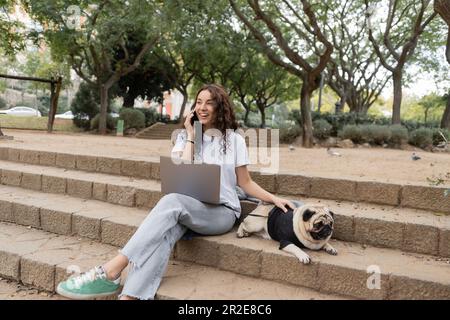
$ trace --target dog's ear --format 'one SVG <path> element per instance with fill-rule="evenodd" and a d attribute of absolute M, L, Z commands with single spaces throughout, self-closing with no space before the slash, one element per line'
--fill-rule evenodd
<path fill-rule="evenodd" d="M 334 212 L 330 211 L 329 212 L 333 219 L 335 218 L 335 216 Z"/>
<path fill-rule="evenodd" d="M 315 212 L 308 209 L 306 209 L 303 214 L 303 221 L 305 222 L 309 220 L 310 220 L 310 219 L 315 213 Z"/>

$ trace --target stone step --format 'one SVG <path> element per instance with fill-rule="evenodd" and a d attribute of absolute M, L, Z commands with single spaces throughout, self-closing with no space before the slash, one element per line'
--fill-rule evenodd
<path fill-rule="evenodd" d="M 348 298 L 343 296 L 323 293 L 321 293 L 311 289 L 273 281 L 255 278 L 218 269 L 182 261 L 171 260 L 167 271 L 156 297 L 157 299 L 198 300 L 261 300 L 269 299 L 280 300 L 339 300 Z"/>
<path fill-rule="evenodd" d="M 9 162 L 10 161 L 0 161 L 1 177 L 0 181 L 2 185 L 21 187 L 21 188 L 45 192 L 46 193 L 67 194 L 75 197 L 87 199 L 94 199 L 131 207 L 142 207 L 149 208 L 154 206 L 161 197 L 161 187 L 159 182 L 155 180 L 141 179 L 99 173 L 95 173 L 51 167 Z"/>
<path fill-rule="evenodd" d="M 308 265 L 303 265 L 294 257 L 280 250 L 275 242 L 254 237 L 239 239 L 232 232 L 224 235 L 212 237 L 198 237 L 192 240 L 178 242 L 175 249 L 175 256 L 177 260 L 187 261 L 253 277 L 276 281 L 282 283 L 304 286 L 325 293 L 343 294 L 357 298 L 372 299 L 450 299 L 450 260 L 426 255 L 405 253 L 399 250 L 385 249 L 351 243 L 332 240 L 331 244 L 340 252 L 336 257 L 323 252 L 305 250 L 312 259 L 312 263 Z"/>
<path fill-rule="evenodd" d="M 258 168 L 250 167 L 251 178 L 269 192 L 299 196 L 304 196 L 337 200 L 342 200 L 375 203 L 421 209 L 450 214 L 450 195 L 445 193 L 448 188 L 435 186 L 386 183 L 362 180 L 340 179 L 302 175 L 295 172 L 285 172 L 277 174 L 260 174 Z M 159 157 L 152 157 L 141 159 L 129 157 L 115 158 L 53 152 L 0 147 L 0 160 L 8 160 L 0 162 L 0 168 L 8 162 L 23 163 L 52 167 L 57 167 L 72 170 L 103 173 L 111 175 L 118 175 L 146 179 L 159 179 Z"/>
<path fill-rule="evenodd" d="M 124 245 L 147 215 L 150 209 L 129 208 L 100 201 L 76 198 L 66 195 L 50 194 L 8 186 L 0 186 L 0 221 L 11 222 L 40 229 L 59 234 L 68 235 L 75 234 L 119 246 Z M 306 202 L 319 202 L 329 206 L 335 214 L 335 230 L 332 238 L 336 239 L 387 248 L 399 249 L 409 252 L 421 253 L 445 257 L 450 257 L 450 216 L 438 215 L 421 210 L 400 208 L 388 206 L 317 199 L 295 199 Z M 254 208 L 255 204 L 242 201 L 243 216 Z"/>
<path fill-rule="evenodd" d="M 74 272 L 83 272 L 98 264 L 102 264 L 117 254 L 117 248 L 97 243 L 90 240 L 61 236 L 37 230 L 4 223 L 0 223 L 0 277 L 20 281 L 29 286 L 50 292 L 54 292 L 58 283 L 67 278 Z M 340 296 L 321 293 L 310 289 L 268 280 L 257 279 L 242 275 L 190 263 L 171 260 L 156 297 L 158 299 L 223 299 L 227 300 L 262 299 L 344 299 Z M 12 285 L 0 281 L 0 297 L 11 298 Z M 47 292 L 45 298 L 62 299 L 59 295 L 51 296 Z"/>
<path fill-rule="evenodd" d="M 330 256 L 323 252 L 315 252 L 307 251 L 313 259 L 312 265 L 303 266 L 293 257 L 277 249 L 276 242 L 253 237 L 242 239 L 236 239 L 235 230 L 225 235 L 212 237 L 197 237 L 192 240 L 179 241 L 176 246 L 175 259 L 206 265 L 239 274 L 283 282 L 293 285 L 300 285 L 324 292 L 349 295 L 359 298 L 397 298 L 401 299 L 418 298 L 450 298 L 449 259 L 414 253 L 408 253 L 398 250 L 382 249 L 359 244 L 332 240 L 332 244 L 339 250 L 339 256 Z M 74 226 L 68 234 L 88 236 L 116 246 L 123 246 L 146 215 L 142 212 L 129 212 L 126 216 L 117 207 L 115 212 L 110 204 L 101 211 L 96 206 L 108 205 L 97 201 L 86 201 L 86 207 L 69 215 L 63 211 L 57 211 L 54 204 L 53 211 L 39 210 L 39 220 L 42 227 L 52 232 L 60 232 L 60 228 Z M 7 247 L 27 253 L 35 251 L 34 239 L 22 239 L 23 247 L 19 244 L 12 246 L 7 242 L 13 238 L 0 236 L 0 261 L 11 261 L 11 257 L 5 257 L 1 254 Z M 382 285 L 379 290 L 367 290 L 365 284 L 369 276 L 370 266 L 377 266 L 380 271 Z M 74 205 L 66 196 L 54 195 L 65 199 L 48 198 L 46 203 L 57 203 L 67 209 Z M 12 219 L 16 222 L 27 211 L 26 207 L 12 204 Z M 48 254 L 52 258 L 55 250 L 66 250 L 64 246 L 50 247 Z M 22 226 L 3 224 L 16 230 L 36 230 Z M 85 239 L 85 248 L 97 241 Z M 8 274 L 2 273 L 0 276 L 14 277 L 15 273 Z M 8 208 L 3 202 L 0 208 Z M 21 198 L 22 194 L 16 193 L 16 197 Z M 95 254 L 103 252 L 96 250 Z"/>

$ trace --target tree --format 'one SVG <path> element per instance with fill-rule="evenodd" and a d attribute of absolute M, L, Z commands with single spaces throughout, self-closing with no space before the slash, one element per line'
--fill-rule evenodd
<path fill-rule="evenodd" d="M 71 85 L 70 72 L 70 66 L 63 61 L 54 61 L 51 56 L 49 50 L 39 51 L 33 50 L 27 52 L 25 58 L 26 58 L 25 63 L 19 66 L 19 69 L 24 75 L 34 77 L 42 78 L 46 79 L 62 77 L 63 80 L 61 89 L 65 89 L 66 87 Z M 36 95 L 38 90 L 44 91 L 44 92 L 50 89 L 48 83 L 30 82 L 28 87 L 35 91 Z"/>
<path fill-rule="evenodd" d="M 73 121 L 76 126 L 86 129 L 90 129 L 90 120 L 94 118 L 99 112 L 99 92 L 96 88 L 92 88 L 90 84 L 85 82 L 81 82 L 77 92 L 71 104 L 71 110 L 74 116 L 74 120 Z"/>
<path fill-rule="evenodd" d="M 428 115 L 431 110 L 441 108 L 444 104 L 444 98 L 434 93 L 429 94 L 429 95 L 422 97 L 418 103 L 423 109 L 424 111 L 424 121 L 426 125 L 428 119 Z"/>
<path fill-rule="evenodd" d="M 330 19 L 325 20 L 326 30 L 331 36 L 330 38 L 333 44 L 334 50 L 330 62 L 327 67 L 327 82 L 330 87 L 340 98 L 340 107 L 338 111 L 342 110 L 347 102 L 350 111 L 365 114 L 378 98 L 390 77 L 380 71 L 381 65 L 366 36 L 367 27 L 364 20 L 364 7 L 360 2 L 347 0 L 337 5 L 333 1 L 329 1 L 329 13 Z M 314 42 L 310 46 L 314 48 Z"/>
<path fill-rule="evenodd" d="M 167 23 L 170 19 L 165 16 L 164 3 L 160 2 L 136 1 L 131 1 L 126 4 L 118 0 L 101 0 L 98 5 L 89 5 L 84 1 L 74 1 L 64 0 L 48 2 L 44 2 L 37 0 L 26 0 L 29 14 L 42 24 L 48 27 L 41 32 L 50 45 L 53 53 L 63 59 L 67 59 L 74 70 L 84 81 L 97 88 L 100 93 L 100 113 L 99 130 L 101 134 L 106 133 L 106 121 L 109 98 L 109 90 L 124 76 L 136 70 L 145 55 L 154 48 L 161 36 L 161 30 L 167 31 L 169 27 Z M 137 52 L 129 53 L 129 34 L 140 35 L 138 41 L 141 45 Z M 120 59 L 116 58 L 115 54 L 119 47 L 124 53 Z M 77 25 L 80 20 L 81 14 L 85 18 L 82 26 Z M 68 15 L 68 10 L 73 15 Z"/>
<path fill-rule="evenodd" d="M 135 99 L 140 96 L 149 100 L 153 100 L 162 103 L 164 92 L 174 88 L 175 84 L 172 78 L 166 76 L 172 72 L 171 70 L 162 70 L 160 62 L 152 55 L 147 55 L 144 58 L 140 66 L 132 72 L 124 76 L 119 80 L 116 92 L 117 95 L 123 97 L 123 107 L 128 108 L 133 108 Z M 170 66 L 165 66 L 165 68 L 170 68 Z"/>
<path fill-rule="evenodd" d="M 319 22 L 326 19 L 326 11 L 317 3 L 313 4 L 306 0 L 301 0 L 299 4 L 284 0 L 280 3 L 273 1 L 267 1 L 261 6 L 258 0 L 246 0 L 248 6 L 242 8 L 233 0 L 229 0 L 232 7 L 238 17 L 251 32 L 256 39 L 271 62 L 283 68 L 301 80 L 302 84 L 300 95 L 300 106 L 302 121 L 303 147 L 312 147 L 313 143 L 311 112 L 311 98 L 313 91 L 319 88 L 321 75 L 330 59 L 334 48 L 325 35 Z M 318 56 L 315 51 L 311 53 L 307 49 L 310 42 L 315 42 L 321 50 Z M 305 38 L 311 39 L 305 42 Z"/>
<path fill-rule="evenodd" d="M 377 5 L 381 5 L 379 0 L 364 0 L 367 12 L 368 24 L 368 32 L 369 38 L 378 57 L 383 66 L 392 74 L 394 95 L 392 111 L 392 124 L 401 124 L 401 119 L 400 115 L 402 95 L 402 81 L 404 69 L 407 62 L 412 57 L 417 46 L 418 40 L 429 23 L 433 20 L 436 15 L 430 6 L 431 0 L 413 0 L 409 1 L 393 0 L 389 0 L 387 17 L 378 17 L 374 14 L 374 10 Z M 380 25 L 384 25 L 384 31 L 376 32 L 376 22 Z M 374 21 L 379 18 L 380 21 Z"/>
<path fill-rule="evenodd" d="M 0 0 L 0 48 L 8 55 L 13 56 L 19 51 L 23 50 L 25 46 L 25 38 L 23 33 L 19 31 L 23 28 L 23 24 L 19 21 L 12 19 L 10 15 L 11 12 L 14 8 L 16 1 L 10 0 Z"/>
<path fill-rule="evenodd" d="M 450 64 L 450 1 L 446 0 L 434 0 L 434 9 L 446 23 L 448 27 L 447 35 L 446 52 L 445 56 L 448 63 Z M 446 96 L 447 100 L 447 104 L 441 121 L 441 128 L 450 129 L 450 90 Z"/>
<path fill-rule="evenodd" d="M 225 86 L 231 96 L 236 95 L 245 110 L 244 123 L 248 125 L 248 116 L 250 111 L 255 109 L 260 112 L 262 129 L 266 126 L 266 109 L 277 104 L 282 100 L 289 100 L 295 97 L 299 83 L 297 78 L 292 76 L 285 70 L 269 61 L 262 51 L 261 47 L 248 30 L 237 30 L 233 21 L 234 13 L 229 7 L 220 9 L 218 14 L 209 12 L 209 30 L 202 38 L 203 43 L 201 46 L 202 50 L 198 53 L 203 62 L 192 71 L 195 75 L 192 89 L 196 89 L 205 83 L 219 83 Z M 216 39 L 221 39 L 219 43 Z"/>
<path fill-rule="evenodd" d="M 182 120 L 188 98 L 188 88 L 193 84 L 195 79 L 199 82 L 226 82 L 227 72 L 219 74 L 218 70 L 226 70 L 221 66 L 230 66 L 229 61 L 238 54 L 238 50 L 234 51 L 233 57 L 224 55 L 221 51 L 233 49 L 234 43 L 228 39 L 224 35 L 230 27 L 230 12 L 226 1 L 203 1 L 199 0 L 185 1 L 171 1 L 169 10 L 174 13 L 173 22 L 174 31 L 163 38 L 158 48 L 153 52 L 160 60 L 162 70 L 167 70 L 166 75 L 175 85 L 174 87 L 184 96 L 178 120 Z M 227 44 L 232 46 L 227 49 Z"/>
<path fill-rule="evenodd" d="M 265 118 L 266 120 L 265 110 L 282 102 L 287 100 L 291 100 L 298 96 L 296 88 L 298 88 L 299 84 L 298 78 L 291 75 L 285 70 L 271 63 L 255 44 L 252 47 L 251 43 L 252 39 L 244 42 L 247 48 L 240 51 L 242 62 L 232 73 L 229 82 L 234 94 L 238 97 L 240 102 L 245 110 L 244 123 L 248 126 L 248 116 L 250 111 L 255 107 L 260 112 L 261 120 L 261 128 L 265 128 Z"/>

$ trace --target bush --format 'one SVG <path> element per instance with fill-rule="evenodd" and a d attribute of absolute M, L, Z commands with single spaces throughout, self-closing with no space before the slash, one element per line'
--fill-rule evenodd
<path fill-rule="evenodd" d="M 313 136 L 319 139 L 326 139 L 330 137 L 332 128 L 331 124 L 327 121 L 323 119 L 318 119 L 313 122 Z"/>
<path fill-rule="evenodd" d="M 71 110 L 74 116 L 73 123 L 78 127 L 86 129 L 86 130 L 92 127 L 92 121 L 95 116 L 99 113 L 100 108 L 99 104 L 100 100 L 98 92 L 88 84 L 84 82 L 82 82 L 71 104 Z M 98 129 L 98 123 L 96 127 Z"/>
<path fill-rule="evenodd" d="M 120 112 L 120 119 L 124 119 L 124 130 L 126 130 L 132 128 L 139 129 L 144 128 L 146 124 L 145 119 L 146 121 L 145 116 L 143 112 L 139 110 L 131 108 L 123 108 Z"/>
<path fill-rule="evenodd" d="M 148 127 L 159 121 L 159 116 L 160 116 L 155 108 L 135 108 L 135 110 L 139 110 L 140 111 L 144 114 L 145 118 L 145 127 Z"/>
<path fill-rule="evenodd" d="M 413 131 L 410 133 L 409 142 L 413 145 L 422 148 L 432 145 L 433 141 L 433 130 L 431 129 L 422 127 Z"/>
<path fill-rule="evenodd" d="M 97 114 L 92 118 L 90 122 L 90 126 L 91 130 L 98 130 L 99 126 L 99 122 L 100 114 Z M 110 130 L 114 130 L 116 126 L 117 120 L 110 115 L 108 113 L 107 118 L 107 129 Z"/>
<path fill-rule="evenodd" d="M 390 126 L 391 133 L 391 137 L 390 142 L 395 145 L 400 145 L 403 143 L 407 142 L 409 137 L 407 128 L 401 125 L 394 125 Z"/>
<path fill-rule="evenodd" d="M 7 104 L 6 100 L 1 97 L 0 98 L 0 109 L 5 109 L 7 108 Z"/>
<path fill-rule="evenodd" d="M 331 136 L 337 136 L 338 132 L 342 131 L 345 126 L 350 125 L 368 125 L 372 124 L 377 125 L 384 125 L 386 126 L 391 125 L 391 118 L 377 116 L 366 114 L 361 114 L 350 112 L 336 114 L 327 112 L 321 113 L 312 111 L 311 114 L 313 122 L 319 119 L 325 120 L 332 125 Z M 401 125 L 407 128 L 408 132 L 413 131 L 422 127 L 435 128 L 439 128 L 439 121 L 428 121 L 426 124 L 424 123 L 412 120 L 402 120 Z M 301 127 L 302 123 L 300 113 L 301 112 L 297 109 L 290 112 L 289 118 L 296 121 Z"/>
<path fill-rule="evenodd" d="M 356 125 L 348 125 L 344 127 L 343 128 L 343 129 L 338 132 L 338 136 L 343 139 L 349 139 L 353 141 L 355 143 L 359 143 L 363 142 L 363 139 L 361 127 L 360 127 Z"/>
<path fill-rule="evenodd" d="M 445 141 L 441 134 L 439 133 L 442 133 L 445 138 L 448 142 L 450 139 L 450 131 L 449 131 L 445 129 L 433 129 L 433 145 L 437 145 Z"/>
<path fill-rule="evenodd" d="M 369 143 L 373 144 L 382 145 L 388 142 L 391 138 L 391 131 L 389 127 L 388 126 L 380 125 L 363 125 L 365 126 L 361 126 L 361 130 L 362 140 Z"/>
<path fill-rule="evenodd" d="M 298 126 L 292 126 L 288 127 L 281 127 L 279 133 L 280 143 L 284 143 L 289 144 L 293 143 L 296 139 L 298 137 L 301 135 L 301 128 Z"/>

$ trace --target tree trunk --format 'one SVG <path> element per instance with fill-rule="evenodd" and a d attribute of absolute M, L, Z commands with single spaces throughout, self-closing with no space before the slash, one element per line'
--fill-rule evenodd
<path fill-rule="evenodd" d="M 245 110 L 244 122 L 245 126 L 249 127 L 248 126 L 248 118 L 250 110 L 251 109 L 247 108 Z"/>
<path fill-rule="evenodd" d="M 427 123 L 428 113 L 429 109 L 427 107 L 424 111 L 424 120 L 425 126 Z"/>
<path fill-rule="evenodd" d="M 181 123 L 179 122 L 182 121 L 185 109 L 187 102 L 188 97 L 187 92 L 187 91 L 184 87 L 182 90 L 178 90 L 182 93 L 183 97 L 182 105 L 181 106 L 179 115 L 177 123 Z"/>
<path fill-rule="evenodd" d="M 447 62 L 450 64 L 450 27 L 449 25 L 448 32 L 446 46 L 446 51 L 445 53 Z"/>
<path fill-rule="evenodd" d="M 367 115 L 368 111 L 368 110 L 370 107 L 369 103 L 361 103 L 360 112 L 361 115 Z"/>
<path fill-rule="evenodd" d="M 345 95 L 340 97 L 339 105 L 335 110 L 336 114 L 341 113 L 343 111 L 347 100 L 347 96 Z"/>
<path fill-rule="evenodd" d="M 400 68 L 400 71 L 397 71 L 393 73 L 393 79 L 394 95 L 393 99 L 392 118 L 392 124 L 401 124 L 401 116 L 400 116 L 402 97 L 402 71 Z"/>
<path fill-rule="evenodd" d="M 103 135 L 106 134 L 107 117 L 108 101 L 108 94 L 109 88 L 105 85 L 107 84 L 101 84 L 100 89 L 100 110 L 99 129 L 99 133 Z"/>
<path fill-rule="evenodd" d="M 450 130 L 450 91 L 447 98 L 447 103 L 443 116 L 442 115 L 441 126 L 440 126 L 442 129 L 446 129 Z"/>
<path fill-rule="evenodd" d="M 261 117 L 261 121 L 260 128 L 264 128 L 266 127 L 265 118 L 265 106 L 261 105 L 263 106 L 258 106 L 259 112 L 260 110 Z"/>
<path fill-rule="evenodd" d="M 301 89 L 300 102 L 300 107 L 302 122 L 302 143 L 303 147 L 307 148 L 311 148 L 313 145 L 312 122 L 311 115 L 311 101 L 312 93 L 314 89 L 309 85 L 307 81 L 304 81 Z"/>

